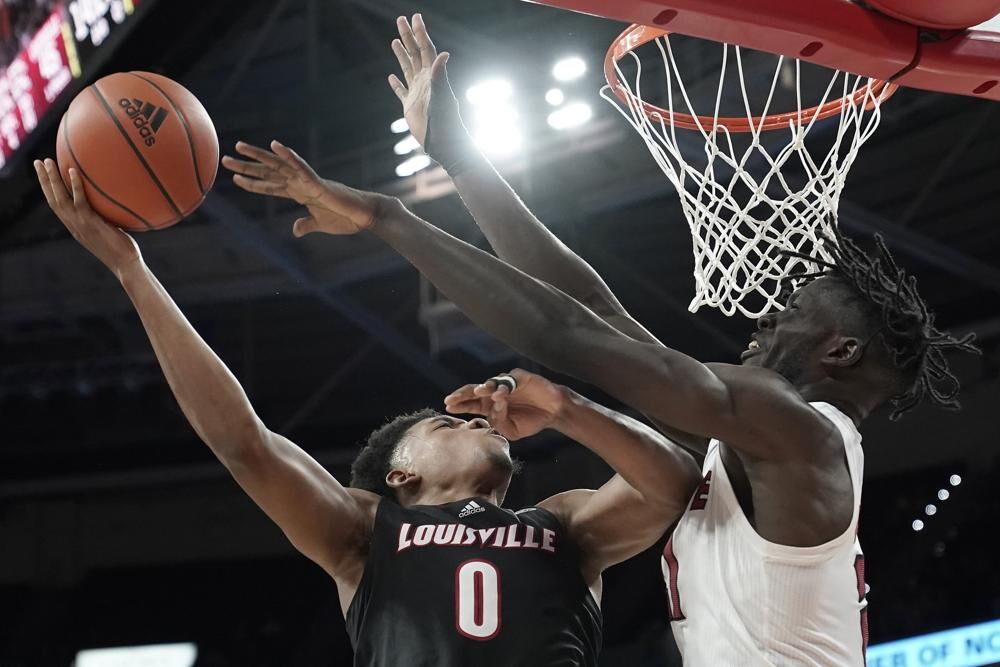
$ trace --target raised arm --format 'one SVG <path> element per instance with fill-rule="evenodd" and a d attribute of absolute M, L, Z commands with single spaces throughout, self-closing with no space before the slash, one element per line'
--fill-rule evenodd
<path fill-rule="evenodd" d="M 512 266 L 559 289 L 585 305 L 616 329 L 637 340 L 654 343 L 660 342 L 630 315 L 598 273 L 579 255 L 569 248 L 534 215 L 476 146 L 461 117 L 458 101 L 450 85 L 447 74 L 448 52 L 438 53 L 428 34 L 422 15 L 416 14 L 411 25 L 404 16 L 396 19 L 400 38 L 393 41 L 392 48 L 399 62 L 404 81 L 391 74 L 388 82 L 402 104 L 405 118 L 412 133 L 428 154 L 447 171 L 463 201 L 498 256 Z M 689 449 L 704 454 L 708 443 L 706 439 L 691 435 L 652 420 L 670 438 Z"/>
<path fill-rule="evenodd" d="M 268 430 L 255 413 L 239 383 L 191 325 L 143 261 L 133 238 L 98 217 L 87 203 L 78 172 L 71 168 L 72 197 L 66 190 L 53 160 L 34 164 L 48 204 L 76 239 L 117 276 L 135 307 L 171 389 L 189 423 L 247 493 L 282 530 L 295 547 L 341 582 L 351 582 L 362 565 L 361 559 L 376 504 L 375 494 L 345 488 L 308 454 L 288 440 Z"/>
<path fill-rule="evenodd" d="M 511 265 L 536 278 L 552 285 L 584 304 L 620 331 L 639 340 L 656 343 L 655 337 L 631 317 L 598 273 L 581 257 L 569 248 L 537 219 L 476 146 L 461 118 L 458 102 L 448 80 L 446 65 L 450 55 L 446 52 L 439 54 L 429 36 L 421 14 L 413 16 L 412 26 L 404 16 L 396 19 L 400 37 L 391 45 L 399 62 L 404 79 L 391 75 L 388 82 L 402 104 L 405 117 L 412 133 L 432 158 L 444 167 L 452 179 L 461 198 L 499 257 Z"/>
<path fill-rule="evenodd" d="M 585 576 L 592 582 L 606 568 L 633 556 L 655 543 L 684 509 L 700 479 L 700 471 L 690 455 L 661 435 L 637 421 L 593 402 L 566 387 L 554 384 L 542 377 L 516 368 L 508 376 L 515 383 L 512 391 L 503 376 L 478 385 L 467 385 L 445 399 L 448 412 L 483 415 L 508 439 L 515 440 L 529 436 L 544 428 L 556 430 L 579 443 L 603 459 L 617 473 L 598 490 L 580 489 L 559 494 L 539 504 L 560 516 L 581 551 Z"/>
<path fill-rule="evenodd" d="M 811 408 L 791 385 L 778 374 L 763 369 L 728 366 L 713 369 L 684 354 L 660 344 L 637 341 L 615 329 L 582 304 L 561 291 L 440 230 L 412 214 L 396 199 L 360 191 L 318 177 L 297 153 L 273 141 L 272 152 L 240 144 L 239 150 L 257 162 L 224 159 L 224 164 L 238 173 L 234 182 L 248 191 L 292 198 L 308 207 L 310 216 L 297 220 L 292 230 L 298 237 L 312 232 L 350 234 L 369 229 L 406 258 L 474 322 L 526 356 L 553 369 L 592 384 L 657 421 L 692 435 L 722 439 L 748 456 L 780 460 L 798 456 L 816 460 L 815 447 L 832 453 L 839 438 L 833 425 Z"/>

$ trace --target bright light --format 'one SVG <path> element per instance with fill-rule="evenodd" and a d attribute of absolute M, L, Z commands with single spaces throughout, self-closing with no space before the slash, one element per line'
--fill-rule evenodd
<path fill-rule="evenodd" d="M 482 105 L 498 103 L 510 98 L 513 92 L 513 88 L 508 81 L 501 79 L 491 79 L 479 83 L 469 88 L 466 93 L 467 100 L 474 105 Z"/>
<path fill-rule="evenodd" d="M 916 532 L 921 531 L 924 527 L 924 523 L 921 519 L 917 519 L 912 522 L 912 529 Z"/>
<path fill-rule="evenodd" d="M 956 487 L 962 483 L 962 479 L 961 476 L 957 474 L 952 474 L 949 479 L 950 486 Z"/>
<path fill-rule="evenodd" d="M 591 108 L 587 103 L 577 102 L 561 108 L 551 113 L 548 117 L 548 124 L 553 128 L 559 130 L 564 130 L 579 126 L 585 123 L 592 117 L 593 113 Z"/>
<path fill-rule="evenodd" d="M 937 492 L 937 496 L 939 500 L 943 501 L 947 500 L 950 496 L 950 492 L 946 489 L 941 489 Z"/>
<path fill-rule="evenodd" d="M 522 137 L 517 128 L 509 126 L 495 126 L 481 129 L 476 135 L 476 143 L 479 148 L 489 155 L 498 156 L 506 155 L 514 152 L 520 148 L 522 143 Z"/>
<path fill-rule="evenodd" d="M 390 128 L 393 133 L 398 134 L 405 132 L 409 130 L 407 122 L 405 118 L 400 118 L 392 122 Z"/>
<path fill-rule="evenodd" d="M 546 92 L 545 99 L 547 103 L 553 106 L 558 106 L 564 102 L 565 96 L 562 90 L 557 88 L 553 88 Z"/>
<path fill-rule="evenodd" d="M 555 64 L 551 73 L 555 79 L 561 81 L 569 81 L 577 79 L 585 73 L 587 68 L 585 62 L 580 58 L 575 56 L 562 59 Z"/>
<path fill-rule="evenodd" d="M 195 663 L 198 654 L 196 645 L 189 643 L 169 644 L 82 650 L 77 655 L 72 667 L 192 667 Z"/>
<path fill-rule="evenodd" d="M 415 155 L 397 166 L 396 171 L 397 176 L 403 178 L 408 177 L 427 167 L 431 164 L 431 159 L 426 155 Z"/>
<path fill-rule="evenodd" d="M 480 107 L 476 111 L 475 116 L 478 127 L 484 128 L 492 126 L 509 127 L 514 125 L 518 118 L 518 113 L 516 109 L 511 106 L 505 104 Z"/>
<path fill-rule="evenodd" d="M 928 504 L 925 508 L 925 513 L 929 516 L 935 515 L 937 511 L 937 507 L 933 504 Z"/>
<path fill-rule="evenodd" d="M 407 137 L 395 144 L 394 149 L 395 154 L 400 155 L 405 155 L 417 149 L 420 145 L 416 138 L 412 135 L 408 135 Z"/>

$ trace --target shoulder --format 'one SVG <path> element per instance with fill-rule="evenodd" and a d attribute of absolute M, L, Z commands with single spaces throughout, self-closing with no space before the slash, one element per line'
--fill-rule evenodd
<path fill-rule="evenodd" d="M 740 421 L 742 437 L 768 443 L 767 451 L 773 451 L 782 458 L 801 456 L 813 459 L 818 452 L 838 452 L 842 445 L 841 433 L 837 425 L 805 399 L 797 388 L 781 375 L 768 369 L 716 363 L 706 365 L 727 386 L 732 414 Z M 727 443 L 741 449 L 738 442 L 731 442 L 727 438 Z"/>
<path fill-rule="evenodd" d="M 354 500 L 358 507 L 364 514 L 369 515 L 373 519 L 384 498 L 378 494 L 365 490 L 348 487 L 346 489 L 348 494 Z"/>
<path fill-rule="evenodd" d="M 597 491 L 590 489 L 575 489 L 556 494 L 538 503 L 535 507 L 542 509 L 554 517 L 564 527 L 568 527 L 575 511 L 589 500 Z M 523 517 L 523 510 L 517 514 Z"/>

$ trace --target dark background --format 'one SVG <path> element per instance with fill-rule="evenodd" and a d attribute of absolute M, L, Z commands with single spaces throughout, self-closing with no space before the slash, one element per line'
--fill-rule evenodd
<path fill-rule="evenodd" d="M 116 282 L 73 241 L 45 207 L 29 169 L 22 166 L 0 183 L 0 666 L 68 665 L 79 648 L 179 641 L 197 641 L 200 665 L 346 665 L 351 656 L 332 581 L 295 552 L 230 479 L 186 424 L 163 380 L 140 325 Z M 596 93 L 604 50 L 621 25 L 508 0 L 198 2 L 169 0 L 152 7 L 100 74 L 131 69 L 158 71 L 179 80 L 199 96 L 215 120 L 224 152 L 239 138 L 261 144 L 274 137 L 300 149 L 325 176 L 399 195 L 426 218 L 478 245 L 484 242 L 455 195 L 432 172 L 399 180 L 389 124 L 401 114 L 384 77 L 396 67 L 389 48 L 396 15 L 422 10 L 438 46 L 453 52 L 450 75 L 458 93 L 489 74 L 514 80 L 526 147 L 499 165 L 527 202 L 552 229 L 596 267 L 635 316 L 667 343 L 705 360 L 729 360 L 746 345 L 752 323 L 685 309 L 692 293 L 690 238 L 675 195 L 629 127 Z M 966 410 L 955 415 L 924 406 L 895 425 L 879 413 L 865 425 L 866 481 L 860 534 L 867 558 L 872 643 L 1000 617 L 995 532 L 1000 519 L 997 426 L 1000 323 L 999 112 L 985 101 L 904 90 L 887 106 L 883 124 L 852 172 L 840 211 L 842 227 L 862 240 L 881 230 L 900 260 L 913 269 L 941 327 L 980 333 L 983 357 L 956 361 Z M 289 228 L 297 213 L 280 203 L 242 194 L 221 174 L 213 195 L 200 211 L 176 228 L 139 237 L 146 259 L 202 334 L 241 379 L 262 418 L 318 458 L 343 482 L 359 441 L 385 418 L 404 410 L 438 405 L 450 389 L 515 365 L 532 366 L 468 325 L 402 261 L 367 237 L 293 240 Z M 605 665 L 668 665 L 673 663 L 657 554 L 655 549 L 607 573 Z M 599 485 L 609 474 L 605 466 L 573 444 L 546 435 L 516 447 L 529 466 L 508 495 L 509 506 L 525 505 L 565 488 Z M 585 57 L 589 73 L 564 89 L 595 107 L 594 119 L 574 131 L 558 133 L 545 124 L 551 63 L 569 53 Z M 22 158 L 52 154 L 54 132 L 41 132 Z M 948 501 L 935 501 L 939 488 L 951 489 Z M 921 533 L 910 528 L 918 516 L 927 524 Z M 923 515 L 929 502 L 939 505 L 936 516 Z"/>

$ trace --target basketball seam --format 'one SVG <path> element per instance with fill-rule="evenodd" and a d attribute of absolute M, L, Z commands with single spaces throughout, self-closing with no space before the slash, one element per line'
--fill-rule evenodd
<path fill-rule="evenodd" d="M 70 140 L 70 132 L 68 116 L 69 112 L 64 115 L 62 122 L 65 124 L 64 139 L 67 149 L 82 177 L 101 195 L 118 207 L 125 211 L 144 224 L 150 230 L 155 230 L 156 226 L 152 224 L 134 211 L 118 201 L 103 190 L 86 172 L 72 147 Z"/>
<path fill-rule="evenodd" d="M 201 176 L 196 153 L 196 148 L 190 131 L 190 127 L 185 116 L 179 107 L 165 91 L 153 81 L 135 72 L 126 72 L 128 74 L 144 81 L 155 88 L 167 101 L 177 115 L 184 130 L 190 149 L 197 183 L 199 190 L 203 196 L 208 192 L 202 184 Z"/>
<path fill-rule="evenodd" d="M 150 166 L 130 138 L 104 97 L 99 88 L 98 83 L 94 83 L 91 87 L 99 101 L 113 121 L 121 134 L 131 148 L 153 182 L 163 195 L 167 202 L 180 217 L 182 213 Z"/>

